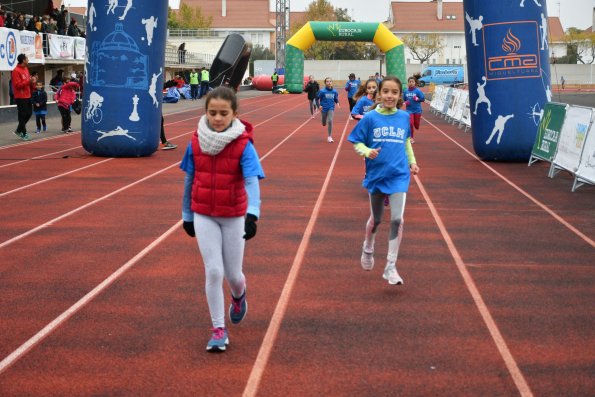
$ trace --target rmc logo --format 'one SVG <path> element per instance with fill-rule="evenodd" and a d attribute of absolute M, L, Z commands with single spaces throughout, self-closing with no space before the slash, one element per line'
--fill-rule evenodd
<path fill-rule="evenodd" d="M 539 53 L 539 41 L 538 26 L 535 21 L 519 21 L 506 23 L 486 24 L 483 29 L 486 76 L 488 80 L 496 80 L 522 78 L 533 78 L 541 76 Z"/>
<path fill-rule="evenodd" d="M 16 49 L 17 47 L 16 38 L 13 32 L 9 32 L 6 39 L 6 43 L 0 43 L 0 59 L 5 58 L 9 66 L 12 67 L 15 63 L 17 56 Z"/>

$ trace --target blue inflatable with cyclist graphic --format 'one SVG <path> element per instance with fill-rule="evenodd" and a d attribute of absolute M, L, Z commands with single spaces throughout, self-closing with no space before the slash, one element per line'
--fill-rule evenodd
<path fill-rule="evenodd" d="M 88 60 L 85 66 L 85 77 L 82 118 L 82 143 L 84 148 L 94 155 L 110 157 L 137 157 L 150 155 L 157 150 L 159 143 L 167 17 L 167 2 L 156 2 L 149 8 L 139 0 L 128 1 L 121 5 L 112 0 L 98 7 L 97 1 L 89 0 L 88 7 L 86 51 Z"/>

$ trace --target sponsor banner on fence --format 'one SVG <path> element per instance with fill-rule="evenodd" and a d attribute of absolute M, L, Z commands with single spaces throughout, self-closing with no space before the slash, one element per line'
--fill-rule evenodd
<path fill-rule="evenodd" d="M 49 39 L 49 50 L 51 58 L 56 59 L 74 59 L 74 37 L 65 36 L 61 35 L 55 35 L 51 34 L 53 35 L 48 35 Z"/>
<path fill-rule="evenodd" d="M 86 40 L 85 38 L 75 37 L 74 40 L 74 49 L 75 59 L 80 60 L 84 60 L 86 55 Z"/>
<path fill-rule="evenodd" d="M 586 136 L 590 126 L 593 112 L 591 108 L 575 106 L 570 105 L 567 109 L 558 144 L 558 148 L 553 162 L 556 166 L 572 172 L 576 171 L 578 167 Z"/>
<path fill-rule="evenodd" d="M 547 103 L 544 107 L 542 116 L 539 124 L 537 133 L 531 155 L 531 157 L 537 158 L 551 162 L 555 155 L 566 112 L 566 105 L 557 103 Z"/>
<path fill-rule="evenodd" d="M 19 47 L 19 31 L 17 30 L 5 28 L 0 28 L 0 71 L 8 71 L 12 70 L 16 66 Z"/>
<path fill-rule="evenodd" d="M 19 53 L 24 53 L 28 58 L 30 63 L 44 63 L 45 61 L 43 50 L 43 38 L 42 34 L 37 33 L 30 31 L 23 30 L 19 32 Z"/>
<path fill-rule="evenodd" d="M 595 124 L 591 124 L 590 130 L 587 134 L 585 141 L 583 150 L 578 169 L 575 174 L 578 178 L 589 182 L 595 184 Z"/>

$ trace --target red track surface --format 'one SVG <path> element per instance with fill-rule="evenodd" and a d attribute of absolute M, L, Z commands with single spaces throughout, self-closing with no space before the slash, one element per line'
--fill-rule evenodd
<path fill-rule="evenodd" d="M 405 212 L 405 232 L 398 265 L 406 285 L 391 287 L 381 277 L 389 227 L 381 224 L 374 271 L 361 271 L 359 257 L 368 210 L 367 195 L 361 187 L 363 164 L 345 139 L 355 122 L 347 121 L 346 100 L 335 116 L 335 144 L 328 144 L 318 118 L 310 121 L 304 96 L 269 95 L 241 100 L 242 117 L 256 125 L 256 143 L 267 177 L 261 184 L 263 205 L 258 235 L 247 244 L 245 268 L 249 286 L 249 315 L 240 326 L 230 326 L 230 347 L 225 354 L 206 354 L 210 320 L 204 294 L 204 276 L 196 242 L 185 235 L 180 226 L 183 175 L 177 166 L 184 151 L 161 151 L 146 159 L 107 159 L 88 156 L 80 146 L 80 136 L 72 135 L 0 149 L 0 396 L 120 396 L 127 395 L 150 396 L 396 396 L 592 396 L 595 389 L 595 189 L 588 185 L 571 194 L 571 179 L 563 174 L 549 180 L 546 164 L 482 163 L 472 155 L 470 136 L 427 112 L 414 146 L 421 172 L 412 182 Z M 184 148 L 201 111 L 166 117 L 169 138 Z"/>

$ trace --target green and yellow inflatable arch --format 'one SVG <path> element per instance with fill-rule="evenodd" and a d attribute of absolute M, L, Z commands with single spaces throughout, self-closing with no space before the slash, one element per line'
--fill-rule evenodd
<path fill-rule="evenodd" d="M 286 47 L 286 65 L 285 84 L 288 91 L 292 93 L 301 93 L 303 89 L 304 65 L 304 53 L 316 40 L 323 41 L 357 41 L 374 42 L 379 49 L 385 53 L 387 74 L 396 76 L 405 83 L 406 77 L 403 42 L 391 33 L 389 29 L 381 23 L 365 23 L 329 21 L 331 22 L 312 21 L 307 23 L 294 35 L 288 41 Z"/>

